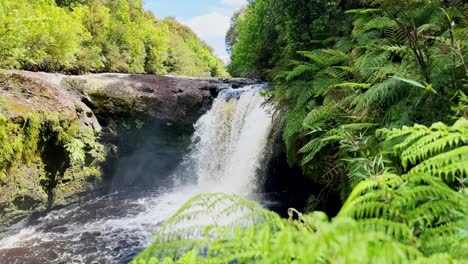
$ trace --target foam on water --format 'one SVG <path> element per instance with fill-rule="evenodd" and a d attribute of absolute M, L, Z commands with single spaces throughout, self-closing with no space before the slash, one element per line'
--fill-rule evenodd
<path fill-rule="evenodd" d="M 192 151 L 187 158 L 198 178 L 198 185 L 218 191 L 247 195 L 254 193 L 259 185 L 259 180 L 258 174 L 268 153 L 268 138 L 272 125 L 272 118 L 264 105 L 264 99 L 260 93 L 264 85 L 253 85 L 240 90 L 232 89 L 222 91 L 210 111 L 201 118 L 195 125 L 196 130 L 193 139 Z"/>

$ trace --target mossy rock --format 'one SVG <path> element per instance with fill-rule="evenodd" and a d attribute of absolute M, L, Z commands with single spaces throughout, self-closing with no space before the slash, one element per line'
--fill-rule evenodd
<path fill-rule="evenodd" d="M 46 86 L 39 81 L 22 76 L 10 75 L 3 73 L 0 78 L 0 149 L 0 225 L 8 225 L 35 211 L 40 211 L 58 205 L 63 205 L 75 200 L 80 194 L 94 189 L 100 182 L 99 178 L 101 173 L 100 164 L 105 158 L 105 147 L 99 143 L 100 127 L 94 116 L 80 115 L 80 111 L 91 111 L 86 105 L 82 103 L 79 96 L 68 93 L 54 86 Z M 49 94 L 49 99 L 36 93 Z"/>

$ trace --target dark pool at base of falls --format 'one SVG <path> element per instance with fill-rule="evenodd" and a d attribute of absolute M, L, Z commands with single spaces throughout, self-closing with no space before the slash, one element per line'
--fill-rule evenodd
<path fill-rule="evenodd" d="M 129 263 L 138 253 L 151 244 L 152 236 L 163 222 L 178 210 L 181 205 L 198 193 L 194 185 L 177 189 L 162 189 L 154 191 L 123 193 L 118 193 L 96 198 L 86 202 L 54 211 L 39 219 L 33 224 L 29 226 L 17 227 L 0 234 L 0 263 L 17 264 L 60 263 L 90 263 L 94 264 L 121 263 Z M 269 208 L 276 208 L 280 204 L 272 201 L 276 194 L 260 194 L 253 198 Z"/>

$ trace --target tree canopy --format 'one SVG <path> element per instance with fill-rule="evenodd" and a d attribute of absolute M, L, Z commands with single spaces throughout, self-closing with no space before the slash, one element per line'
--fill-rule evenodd
<path fill-rule="evenodd" d="M 222 61 L 213 55 L 213 50 L 190 30 L 173 19 L 158 20 L 149 12 L 143 10 L 141 0 L 42 0 L 35 1 L 20 0 L 5 0 L 0 2 L 0 67 L 31 70 L 56 71 L 72 73 L 102 72 L 150 73 L 201 76 L 216 76 L 227 75 Z"/>

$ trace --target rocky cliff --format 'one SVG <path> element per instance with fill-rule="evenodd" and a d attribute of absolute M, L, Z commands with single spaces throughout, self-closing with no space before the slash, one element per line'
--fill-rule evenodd
<path fill-rule="evenodd" d="M 248 79 L 195 78 L 151 75 L 107 74 L 96 74 L 81 76 L 19 71 L 2 71 L 0 75 L 0 225 L 8 225 L 29 214 L 77 201 L 82 195 L 103 187 L 114 188 L 138 184 L 144 186 L 152 185 L 161 178 L 154 176 L 168 174 L 180 159 L 189 142 L 193 122 L 206 111 L 219 91 L 229 87 L 239 87 L 256 82 Z"/>

